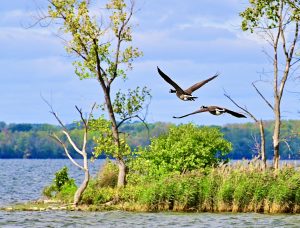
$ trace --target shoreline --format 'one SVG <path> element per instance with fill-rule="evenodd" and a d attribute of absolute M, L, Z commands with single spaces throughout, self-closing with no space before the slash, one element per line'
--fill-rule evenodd
<path fill-rule="evenodd" d="M 19 203 L 2 207 L 0 207 L 0 211 L 12 212 L 27 211 L 45 212 L 52 211 L 71 211 L 94 212 L 121 211 L 127 212 L 144 213 L 188 213 L 213 213 L 217 214 L 222 213 L 256 213 L 270 215 L 282 214 L 299 215 L 300 213 L 300 205 L 294 205 L 294 208 L 289 208 L 283 205 L 274 204 L 265 206 L 260 208 L 244 208 L 243 210 L 239 209 L 234 205 L 226 207 L 214 208 L 211 210 L 206 209 L 204 210 L 193 208 L 186 209 L 182 208 L 176 208 L 169 210 L 165 205 L 161 205 L 161 208 L 155 209 L 151 209 L 146 205 L 141 205 L 132 203 L 124 202 L 118 204 L 112 205 L 107 204 L 95 205 L 90 205 L 82 204 L 76 207 L 71 203 L 67 204 L 58 200 L 37 200 L 23 203 Z"/>

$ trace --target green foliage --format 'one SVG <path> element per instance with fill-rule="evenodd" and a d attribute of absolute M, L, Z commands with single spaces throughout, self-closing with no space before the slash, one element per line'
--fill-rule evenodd
<path fill-rule="evenodd" d="M 259 164 L 251 163 L 247 166 L 245 163 L 226 166 L 221 166 L 203 171 L 195 171 L 181 175 L 173 173 L 144 181 L 143 180 L 127 186 L 121 193 L 123 203 L 130 203 L 130 205 L 144 205 L 148 211 L 164 210 L 185 211 L 193 210 L 198 211 L 226 211 L 245 212 L 249 211 L 260 212 L 293 212 L 300 206 L 299 195 L 300 190 L 299 171 L 292 167 L 285 167 L 276 174 L 271 170 L 262 171 Z"/>
<path fill-rule="evenodd" d="M 54 181 L 56 189 L 59 191 L 61 190 L 62 186 L 66 184 L 66 183 L 70 181 L 69 177 L 68 176 L 68 169 L 65 165 L 63 168 L 55 173 L 55 177 Z"/>
<path fill-rule="evenodd" d="M 62 200 L 63 201 L 67 202 L 71 202 L 74 195 L 77 189 L 77 187 L 73 178 L 69 178 L 68 173 L 68 169 L 65 165 L 63 168 L 55 173 L 55 177 L 53 180 L 51 185 L 47 186 L 43 189 L 43 195 L 44 195 L 50 198 L 57 198 Z"/>
<path fill-rule="evenodd" d="M 140 150 L 138 153 L 140 156 L 132 161 L 132 169 L 136 170 L 142 174 L 146 172 L 151 176 L 160 175 L 164 173 L 173 172 L 183 173 L 192 170 L 204 168 L 208 166 L 217 165 L 221 158 L 227 154 L 231 149 L 231 144 L 223 138 L 222 133 L 216 128 L 202 127 L 198 127 L 192 124 L 188 124 L 186 125 L 181 125 L 177 127 L 171 127 L 168 133 L 152 139 L 149 147 L 147 151 Z"/>
<path fill-rule="evenodd" d="M 62 186 L 60 190 L 56 193 L 55 198 L 60 199 L 61 201 L 70 203 L 73 202 L 75 193 L 76 193 L 77 189 L 77 187 L 75 183 L 74 179 L 71 179 Z"/>
<path fill-rule="evenodd" d="M 129 89 L 127 94 L 121 93 L 121 91 L 116 92 L 116 97 L 113 104 L 114 113 L 120 116 L 120 119 L 125 119 L 128 117 L 132 116 L 142 110 L 144 102 L 146 101 L 146 98 L 151 98 L 150 91 L 145 86 L 140 92 L 140 87 L 137 87 L 137 88 L 133 90 Z"/>
<path fill-rule="evenodd" d="M 98 205 L 108 202 L 112 200 L 116 194 L 116 190 L 110 187 L 100 187 L 99 182 L 97 179 L 93 179 L 95 180 L 91 180 L 88 185 L 82 196 L 81 203 L 85 204 L 89 204 Z"/>
<path fill-rule="evenodd" d="M 111 130 L 111 122 L 106 120 L 102 117 L 99 118 L 94 120 L 90 123 L 90 125 L 92 130 L 99 133 L 98 134 L 98 135 L 93 137 L 96 146 L 94 148 L 94 156 L 97 157 L 103 153 L 104 153 L 108 156 L 113 156 L 114 158 L 118 158 L 127 156 L 131 154 L 131 149 L 129 145 L 127 143 L 125 138 L 120 138 L 119 143 L 119 145 L 116 144 L 113 132 Z"/>
<path fill-rule="evenodd" d="M 268 195 L 268 199 L 270 202 L 274 202 L 280 204 L 288 203 L 289 204 L 294 203 L 296 199 L 296 194 L 298 194 L 300 185 L 300 173 L 293 168 L 286 167 L 282 172 L 280 172 L 276 178 L 276 182 L 273 183 L 270 187 L 269 193 Z"/>
<path fill-rule="evenodd" d="M 133 13 L 128 8 L 124 0 L 109 0 L 105 7 L 106 12 L 98 13 L 99 16 L 91 16 L 89 5 L 85 0 L 73 0 L 67 1 L 55 0 L 51 0 L 48 10 L 49 15 L 53 19 L 63 19 L 63 24 L 61 28 L 66 34 L 70 34 L 70 39 L 66 48 L 68 52 L 81 57 L 81 61 L 74 61 L 75 71 L 81 79 L 90 78 L 97 78 L 97 77 L 113 79 L 117 77 L 126 78 L 125 69 L 119 68 L 119 65 L 126 65 L 127 69 L 131 69 L 133 60 L 143 54 L 136 48 L 128 45 L 121 49 L 120 46 L 121 43 L 128 43 L 132 41 L 132 26 L 128 23 Z M 112 42 L 106 39 L 113 34 L 117 40 L 117 46 L 113 47 Z M 108 15 L 109 19 L 107 25 L 103 25 L 104 21 L 100 15 Z"/>
<path fill-rule="evenodd" d="M 116 93 L 115 100 L 111 101 L 111 86 L 116 78 L 121 78 L 125 80 L 127 77 L 126 71 L 132 69 L 132 62 L 142 55 L 138 48 L 131 46 L 132 38 L 132 27 L 130 21 L 134 12 L 132 1 L 118 0 L 108 0 L 105 6 L 104 13 L 100 12 L 96 15 L 92 15 L 89 8 L 89 2 L 84 0 L 70 0 L 66 1 L 56 0 L 50 0 L 48 11 L 50 18 L 56 20 L 63 22 L 60 28 L 67 36 L 66 40 L 68 40 L 66 50 L 80 59 L 73 63 L 76 73 L 80 79 L 92 78 L 96 78 L 99 83 L 104 94 L 105 101 L 102 107 L 106 107 L 108 112 L 110 121 L 106 121 L 102 118 L 98 119 L 93 122 L 92 130 L 99 132 L 99 137 L 94 137 L 95 146 L 95 158 L 103 153 L 125 162 L 126 156 L 131 154 L 131 149 L 127 143 L 125 137 L 121 137 L 119 131 L 119 125 L 116 125 L 116 118 L 120 117 L 122 122 L 135 117 L 143 108 L 145 102 L 150 95 L 149 91 L 145 86 L 141 92 L 139 87 L 128 91 L 127 95 L 120 91 Z M 107 21 L 103 18 L 103 15 L 108 17 Z"/>
<path fill-rule="evenodd" d="M 54 197 L 57 191 L 56 186 L 53 184 L 50 185 L 45 187 L 44 188 L 42 192 L 43 195 L 49 198 L 50 198 Z"/>
<path fill-rule="evenodd" d="M 256 29 L 271 29 L 278 28 L 279 23 L 282 23 L 282 19 L 289 23 L 292 21 L 299 21 L 299 2 L 286 0 L 249 0 L 250 6 L 245 9 L 240 15 L 243 19 L 242 24 L 242 28 L 244 31 L 249 30 L 252 32 Z M 282 16 L 281 11 L 285 12 L 284 14 L 284 18 L 279 18 Z"/>

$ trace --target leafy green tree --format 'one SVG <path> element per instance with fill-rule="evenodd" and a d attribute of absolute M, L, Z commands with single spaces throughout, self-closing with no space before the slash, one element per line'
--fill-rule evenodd
<path fill-rule="evenodd" d="M 142 54 L 138 49 L 130 45 L 132 41 L 132 26 L 130 23 L 134 10 L 134 1 L 129 1 L 128 5 L 125 0 L 109 0 L 105 7 L 106 12 L 99 11 L 96 15 L 89 12 L 89 0 L 70 0 L 66 1 L 60 0 L 49 0 L 49 16 L 53 19 L 63 22 L 60 29 L 67 35 L 65 39 L 67 42 L 66 48 L 69 53 L 79 58 L 74 63 L 75 71 L 80 79 L 93 78 L 97 80 L 102 90 L 104 99 L 103 109 L 107 111 L 111 133 L 109 133 L 108 145 L 106 146 L 116 159 L 119 167 L 118 186 L 124 186 L 126 177 L 126 166 L 124 157 L 127 153 L 127 147 L 124 147 L 118 129 L 124 121 L 134 118 L 141 118 L 137 115 L 143 108 L 145 102 L 150 95 L 146 88 L 129 90 L 128 93 L 116 92 L 114 102 L 112 98 L 112 86 L 117 78 L 126 79 L 126 71 L 132 69 L 132 62 Z M 117 123 L 117 117 L 121 119 Z M 112 140 L 114 145 L 110 145 Z"/>
<path fill-rule="evenodd" d="M 300 5 L 299 1 L 293 0 L 249 0 L 250 5 L 239 15 L 243 18 L 242 25 L 242 29 L 245 31 L 250 30 L 251 33 L 258 32 L 271 46 L 272 54 L 269 54 L 273 62 L 273 94 L 274 100 L 273 104 L 266 99 L 262 93 L 259 93 L 268 106 L 271 108 L 274 114 L 273 146 L 274 154 L 274 168 L 277 170 L 279 166 L 280 144 L 282 140 L 280 132 L 281 130 L 281 103 L 287 80 L 291 77 L 291 73 L 297 65 L 295 65 L 299 60 L 295 58 L 296 49 L 298 48 L 297 44 L 299 31 L 299 25 L 300 15 L 299 11 Z"/>
<path fill-rule="evenodd" d="M 231 143 L 224 139 L 222 134 L 218 128 L 206 127 L 198 127 L 192 124 L 185 124 L 187 125 L 174 126 L 170 128 L 169 132 L 151 140 L 151 144 L 146 151 L 139 151 L 140 156 L 132 161 L 132 168 L 143 174 L 156 175 L 160 175 L 165 173 L 174 172 L 184 173 L 191 170 L 199 169 L 218 164 L 224 156 L 228 154 L 232 148 Z"/>

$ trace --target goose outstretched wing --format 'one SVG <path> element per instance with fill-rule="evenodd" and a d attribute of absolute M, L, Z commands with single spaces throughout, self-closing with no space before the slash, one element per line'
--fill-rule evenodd
<path fill-rule="evenodd" d="M 175 118 L 182 118 L 192 115 L 199 113 L 208 111 L 208 109 L 206 108 L 200 108 L 200 109 L 191 113 L 181 116 L 178 117 L 174 116 L 172 117 Z"/>
<path fill-rule="evenodd" d="M 248 118 L 246 116 L 240 113 L 238 113 L 228 109 L 225 109 L 226 112 L 236 117 L 241 118 Z"/>
<path fill-rule="evenodd" d="M 159 69 L 159 67 L 157 67 L 158 72 L 163 79 L 175 88 L 175 90 L 184 94 L 185 93 L 183 89 L 179 86 L 168 76 Z"/>
<path fill-rule="evenodd" d="M 189 93 L 190 94 L 204 85 L 215 78 L 218 77 L 219 74 L 217 72 L 215 75 L 207 79 L 197 83 L 185 90 L 185 92 Z"/>

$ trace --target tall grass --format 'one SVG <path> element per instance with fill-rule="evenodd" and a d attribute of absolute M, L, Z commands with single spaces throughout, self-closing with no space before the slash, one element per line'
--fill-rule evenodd
<path fill-rule="evenodd" d="M 300 213 L 300 173 L 298 168 L 290 166 L 285 166 L 276 172 L 271 168 L 263 170 L 260 164 L 254 162 L 246 163 L 241 162 L 231 165 L 223 165 L 213 168 L 181 174 L 177 173 L 170 173 L 155 179 L 150 177 L 140 178 L 140 181 L 129 182 L 125 188 L 116 188 L 105 174 L 115 179 L 115 171 L 111 164 L 107 164 L 109 172 L 102 169 L 101 175 L 91 181 L 82 198 L 82 203 L 87 205 L 98 206 L 104 205 L 118 196 L 119 202 L 113 206 L 117 209 L 140 211 L 187 211 L 210 212 L 249 212 L 272 213 Z"/>

